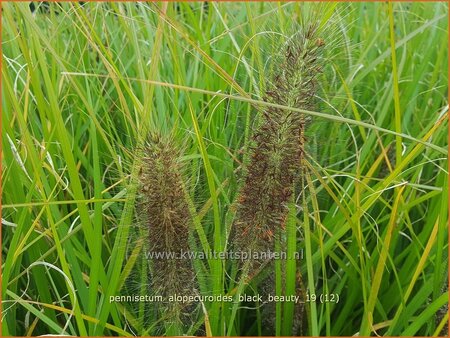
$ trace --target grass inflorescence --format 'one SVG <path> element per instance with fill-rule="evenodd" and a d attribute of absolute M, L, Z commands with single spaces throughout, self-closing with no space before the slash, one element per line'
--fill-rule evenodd
<path fill-rule="evenodd" d="M 293 195 L 294 185 L 301 171 L 301 160 L 304 153 L 304 138 L 305 118 L 303 114 L 273 107 L 269 107 L 263 112 L 260 124 L 251 139 L 249 162 L 247 166 L 243 186 L 238 197 L 237 216 L 235 223 L 235 245 L 242 250 L 255 249 L 273 249 L 275 235 L 284 228 L 288 212 L 288 203 Z M 277 69 L 273 82 L 266 94 L 266 100 L 273 103 L 308 110 L 313 109 L 317 87 L 317 76 L 321 72 L 320 59 L 320 51 L 322 44 L 316 33 L 317 27 L 313 25 L 294 35 L 286 44 L 284 51 L 284 59 Z"/>
<path fill-rule="evenodd" d="M 140 174 L 140 200 L 136 208 L 137 216 L 146 231 L 147 236 L 145 248 L 150 270 L 149 282 L 150 291 L 155 295 L 161 295 L 164 299 L 164 304 L 159 308 L 167 322 L 172 321 L 177 325 L 185 325 L 189 323 L 192 306 L 189 302 L 170 301 L 170 297 L 179 296 L 189 296 L 198 292 L 194 269 L 191 259 L 180 259 L 180 253 L 190 251 L 190 235 L 193 229 L 193 225 L 188 203 L 185 196 L 185 183 L 183 179 L 180 158 L 180 151 L 171 139 L 155 133 L 151 133 L 143 149 L 142 166 Z"/>
<path fill-rule="evenodd" d="M 248 161 L 243 185 L 237 199 L 237 215 L 234 225 L 234 236 L 232 244 L 240 251 L 277 252 L 276 241 L 280 242 L 278 250 L 286 250 L 286 223 L 289 213 L 289 204 L 293 199 L 295 186 L 301 176 L 302 169 L 302 161 L 305 151 L 304 146 L 305 116 L 300 113 L 273 107 L 269 107 L 262 112 L 260 124 L 252 136 L 250 141 Z M 318 33 L 318 23 L 311 22 L 303 26 L 285 42 L 281 49 L 282 57 L 274 58 L 278 62 L 271 80 L 267 84 L 265 97 L 266 101 L 280 105 L 307 110 L 314 110 L 317 102 L 318 78 L 322 71 L 324 40 Z M 242 278 L 247 278 L 263 266 L 274 262 L 269 257 L 261 260 L 256 259 L 243 266 Z M 269 276 L 261 284 L 261 292 L 265 295 L 270 294 L 275 295 L 274 265 L 270 264 Z M 268 333 L 275 333 L 275 315 L 274 304 L 270 304 L 263 314 L 269 327 Z"/>

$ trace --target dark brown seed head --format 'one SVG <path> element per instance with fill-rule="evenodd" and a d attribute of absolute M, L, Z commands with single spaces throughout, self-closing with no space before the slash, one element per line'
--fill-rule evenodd
<path fill-rule="evenodd" d="M 140 191 L 141 199 L 138 212 L 148 231 L 148 239 L 147 246 L 150 268 L 150 284 L 153 292 L 166 298 L 172 295 L 192 295 L 195 289 L 195 276 L 191 260 L 177 259 L 172 254 L 179 255 L 182 251 L 189 252 L 189 234 L 191 227 L 191 218 L 188 204 L 185 198 L 184 183 L 180 171 L 179 154 L 172 141 L 157 134 L 151 134 L 144 148 L 144 154 L 140 180 Z M 163 311 L 168 312 L 173 316 L 178 317 L 182 316 L 183 307 L 182 303 L 170 302 L 164 307 Z"/>
<path fill-rule="evenodd" d="M 253 135 L 251 140 L 249 161 L 243 186 L 238 197 L 237 216 L 234 226 L 234 242 L 238 250 L 249 251 L 247 250 L 265 251 L 274 249 L 274 239 L 284 228 L 288 212 L 288 204 L 293 194 L 295 183 L 301 170 L 300 164 L 304 150 L 304 116 L 299 113 L 273 107 L 269 107 L 262 113 L 260 126 Z M 317 25 L 312 24 L 293 36 L 287 43 L 280 65 L 265 93 L 266 101 L 295 108 L 310 110 L 314 107 L 321 56 L 321 47 L 325 44 L 317 36 Z M 265 262 L 256 261 L 253 268 Z"/>

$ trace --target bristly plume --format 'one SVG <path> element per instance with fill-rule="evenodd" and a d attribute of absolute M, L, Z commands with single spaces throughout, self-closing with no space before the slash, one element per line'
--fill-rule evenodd
<path fill-rule="evenodd" d="M 288 204 L 292 199 L 296 182 L 302 169 L 301 162 L 304 152 L 304 138 L 305 118 L 301 113 L 269 106 L 263 112 L 259 127 L 253 135 L 249 147 L 250 152 L 243 186 L 238 196 L 236 220 L 234 226 L 233 243 L 238 251 L 275 252 L 275 238 L 279 238 L 280 248 L 286 248 L 283 235 L 286 221 L 289 213 Z M 325 43 L 318 33 L 318 24 L 314 23 L 304 26 L 285 43 L 277 68 L 271 82 L 267 87 L 265 98 L 267 102 L 305 110 L 312 110 L 315 105 L 315 97 L 318 85 L 318 76 L 321 72 L 322 52 Z M 242 279 L 255 273 L 264 266 L 273 266 L 271 259 L 260 254 L 260 259 L 253 260 L 242 266 Z M 275 304 L 264 305 L 263 312 L 265 334 L 274 334 L 275 326 Z M 262 283 L 259 290 L 264 294 L 275 294 L 275 278 L 270 274 Z M 303 308 L 300 303 L 295 309 L 295 314 L 292 331 L 297 332 L 303 320 Z"/>
<path fill-rule="evenodd" d="M 167 301 L 161 308 L 161 313 L 179 324 L 185 324 L 188 317 L 186 304 L 182 304 L 178 302 L 168 302 L 168 298 L 175 295 L 184 296 L 192 295 L 196 289 L 195 275 L 191 260 L 181 260 L 174 256 L 189 251 L 189 235 L 191 228 L 191 217 L 188 204 L 185 198 L 184 184 L 179 161 L 180 155 L 170 139 L 162 137 L 153 133 L 149 138 L 144 148 L 144 155 L 140 178 L 140 191 L 141 199 L 140 208 L 141 220 L 148 230 L 147 256 L 149 257 L 150 272 L 150 285 L 153 294 L 161 296 Z"/>
<path fill-rule="evenodd" d="M 246 167 L 246 174 L 244 184 L 238 197 L 237 214 L 234 231 L 234 244 L 240 250 L 273 250 L 274 237 L 284 226 L 288 213 L 287 204 L 293 195 L 294 185 L 300 171 L 300 162 L 304 152 L 304 116 L 300 113 L 273 107 L 267 107 L 263 113 L 259 127 L 251 138 L 249 162 Z M 266 101 L 295 108 L 309 110 L 314 107 L 317 88 L 317 77 L 321 70 L 320 62 L 324 42 L 318 35 L 318 24 L 311 24 L 289 38 L 283 49 L 283 56 L 271 83 L 268 87 L 266 93 Z"/>

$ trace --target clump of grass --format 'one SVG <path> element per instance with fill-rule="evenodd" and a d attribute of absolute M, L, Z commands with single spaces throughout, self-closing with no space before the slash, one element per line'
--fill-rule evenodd
<path fill-rule="evenodd" d="M 191 304 L 168 300 L 173 295 L 186 296 L 192 295 L 196 289 L 196 281 L 192 262 L 179 259 L 174 255 L 189 251 L 189 235 L 191 227 L 191 218 L 188 204 L 185 198 L 184 186 L 179 159 L 179 153 L 171 140 L 156 134 L 152 134 L 144 148 L 143 164 L 140 176 L 140 184 L 141 200 L 138 211 L 141 220 L 148 231 L 147 246 L 147 256 L 151 258 L 150 263 L 150 285 L 152 293 L 163 296 L 165 302 L 161 309 L 163 315 L 171 320 L 175 326 L 186 324 L 189 318 L 187 309 Z"/>
<path fill-rule="evenodd" d="M 301 163 L 304 152 L 304 139 L 305 119 L 302 114 L 270 106 L 262 114 L 260 126 L 252 137 L 249 148 L 250 154 L 243 185 L 238 197 L 237 216 L 234 226 L 234 245 L 240 251 L 271 252 L 275 251 L 275 240 L 282 240 L 289 209 L 288 205 L 293 196 L 296 183 L 302 170 Z M 265 98 L 268 102 L 301 109 L 310 110 L 314 108 L 318 76 L 321 72 L 321 54 L 325 43 L 318 35 L 318 24 L 313 22 L 304 26 L 285 43 L 282 51 L 283 55 L 271 82 L 267 87 Z M 269 263 L 270 259 L 255 259 L 242 268 L 243 276 L 254 273 L 263 266 Z M 262 292 L 274 292 L 274 279 L 269 276 L 263 283 Z M 273 328 L 274 316 L 266 313 L 265 318 L 269 318 Z"/>
<path fill-rule="evenodd" d="M 240 147 L 251 133 L 252 92 L 266 99 L 264 83 L 276 80 L 267 73 L 265 53 L 274 45 L 270 40 L 290 33 L 294 21 L 317 11 L 321 26 L 329 26 L 328 18 L 339 20 L 334 36 L 341 42 L 338 50 L 330 34 L 320 34 L 325 41 L 324 52 L 334 60 L 324 63 L 328 81 L 319 81 L 322 101 L 329 109 L 310 109 L 315 123 L 305 126 L 305 193 L 300 200 L 302 215 L 291 206 L 284 233 L 288 249 L 304 250 L 304 261 L 275 262 L 250 281 L 259 290 L 266 275 L 276 275 L 276 293 L 293 294 L 293 272 L 300 274 L 310 295 L 339 294 L 339 303 L 310 302 L 304 305 L 308 324 L 299 336 L 437 335 L 443 329 L 449 313 L 435 322 L 436 313 L 448 305 L 448 291 L 442 294 L 443 274 L 448 265 L 448 4 L 441 2 L 350 2 L 282 2 L 209 3 L 208 13 L 200 3 L 132 2 L 61 2 L 48 13 L 30 12 L 28 2 L 2 2 L 2 181 L 2 336 L 33 336 L 49 334 L 80 336 L 138 336 L 179 334 L 160 325 L 169 317 L 166 306 L 137 302 L 110 302 L 110 297 L 138 289 L 148 294 L 147 260 L 141 261 L 143 238 L 148 243 L 148 235 L 136 237 L 134 223 L 136 184 L 142 157 L 133 153 L 148 129 L 182 131 L 173 144 L 181 144 L 188 134 L 196 137 L 182 158 L 190 158 L 191 168 L 180 175 L 193 183 L 187 196 L 201 250 L 207 253 L 228 247 L 228 230 L 234 226 L 236 214 L 229 206 L 243 187 L 234 180 L 233 169 L 239 166 Z M 210 336 L 262 335 L 264 314 L 234 302 L 205 302 L 197 321 Z M 193 262 L 201 295 L 236 294 L 246 286 L 236 276 L 236 264 L 210 259 Z M 292 303 L 276 303 L 277 334 L 284 337 L 296 333 L 288 323 Z M 281 70 L 282 57 L 269 68 Z M 128 254 L 127 243 L 133 243 L 132 254 Z"/>

